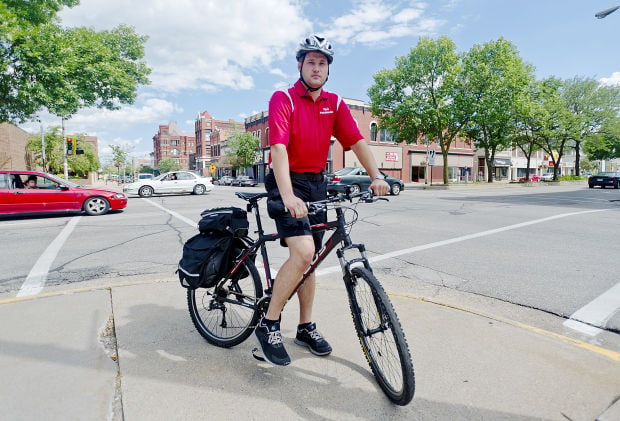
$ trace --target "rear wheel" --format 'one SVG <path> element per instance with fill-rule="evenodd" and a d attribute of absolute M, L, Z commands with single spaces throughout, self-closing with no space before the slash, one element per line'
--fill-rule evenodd
<path fill-rule="evenodd" d="M 253 262 L 248 259 L 238 269 L 234 278 L 219 283 L 214 287 L 205 289 L 201 288 L 187 291 L 187 299 L 190 316 L 198 332 L 210 343 L 217 346 L 227 348 L 240 344 L 251 335 L 256 325 L 260 313 L 257 309 L 257 302 L 262 296 L 262 284 L 257 270 Z"/>
<path fill-rule="evenodd" d="M 357 184 L 352 184 L 350 187 L 350 193 L 352 194 L 356 194 L 360 192 L 360 186 Z"/>
<path fill-rule="evenodd" d="M 399 183 L 393 183 L 390 189 L 390 193 L 395 196 L 399 194 L 401 190 L 401 187 Z"/>
<path fill-rule="evenodd" d="M 84 202 L 83 208 L 85 212 L 89 215 L 102 215 L 108 212 L 110 207 L 109 202 L 105 198 L 99 197 L 91 197 Z"/>
<path fill-rule="evenodd" d="M 399 405 L 406 405 L 413 399 L 415 388 L 414 371 L 408 346 L 398 318 L 387 295 L 373 274 L 365 268 L 357 267 L 352 270 L 352 279 L 346 286 L 349 299 L 350 308 L 360 344 L 372 371 L 380 387 L 391 401 Z"/>
<path fill-rule="evenodd" d="M 206 191 L 205 185 L 199 184 L 195 186 L 193 190 L 193 194 L 198 195 L 203 195 Z"/>

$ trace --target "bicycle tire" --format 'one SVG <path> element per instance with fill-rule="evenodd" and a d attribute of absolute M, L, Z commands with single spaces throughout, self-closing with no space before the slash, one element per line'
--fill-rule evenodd
<path fill-rule="evenodd" d="M 350 309 L 360 344 L 369 365 L 380 387 L 391 401 L 399 405 L 407 405 L 413 398 L 415 390 L 415 382 L 414 369 L 407 342 L 398 318 L 388 297 L 383 288 L 372 272 L 365 268 L 357 267 L 351 270 L 351 281 L 346 283 L 346 287 L 349 298 Z"/>
<path fill-rule="evenodd" d="M 188 289 L 187 294 L 188 309 L 194 325 L 200 334 L 211 344 L 228 349 L 243 342 L 252 334 L 260 315 L 256 305 L 258 301 L 263 295 L 261 279 L 253 261 L 247 259 L 237 271 L 237 276 L 211 288 Z"/>

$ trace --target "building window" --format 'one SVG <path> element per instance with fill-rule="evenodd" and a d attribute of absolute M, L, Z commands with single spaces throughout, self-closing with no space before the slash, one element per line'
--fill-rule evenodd
<path fill-rule="evenodd" d="M 372 142 L 376 142 L 377 140 L 377 131 L 378 127 L 376 123 L 374 122 L 373 121 L 370 125 L 370 137 Z"/>
<path fill-rule="evenodd" d="M 174 139 L 172 140 L 171 141 L 171 145 L 173 146 L 177 146 L 179 144 L 179 140 Z"/>
<path fill-rule="evenodd" d="M 389 143 L 394 143 L 396 140 L 396 136 L 392 134 L 389 130 L 385 129 L 380 129 L 379 133 L 380 137 L 380 142 Z"/>
<path fill-rule="evenodd" d="M 176 149 L 172 149 L 170 153 L 173 156 L 177 156 L 179 155 L 179 151 Z"/>

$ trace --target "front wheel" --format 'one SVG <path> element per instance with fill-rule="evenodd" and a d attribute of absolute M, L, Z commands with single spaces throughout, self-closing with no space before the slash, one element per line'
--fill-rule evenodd
<path fill-rule="evenodd" d="M 108 212 L 110 208 L 109 202 L 105 198 L 99 197 L 91 197 L 84 202 L 83 208 L 85 212 L 89 215 L 93 216 L 98 215 L 102 215 Z"/>
<path fill-rule="evenodd" d="M 351 270 L 352 279 L 346 285 L 351 312 L 361 347 L 378 384 L 391 401 L 399 405 L 406 405 L 413 399 L 415 388 L 414 371 L 408 346 L 398 318 L 387 295 L 373 274 L 367 268 L 357 267 Z"/>
<path fill-rule="evenodd" d="M 399 183 L 393 183 L 390 189 L 390 194 L 395 196 L 399 194 L 401 190 L 401 187 Z"/>
<path fill-rule="evenodd" d="M 190 316 L 198 332 L 210 343 L 217 346 L 227 348 L 240 344 L 252 334 L 260 315 L 257 304 L 263 293 L 261 279 L 253 262 L 247 258 L 237 270 L 235 277 L 219 283 L 215 287 L 209 288 L 187 289 L 187 299 Z"/>

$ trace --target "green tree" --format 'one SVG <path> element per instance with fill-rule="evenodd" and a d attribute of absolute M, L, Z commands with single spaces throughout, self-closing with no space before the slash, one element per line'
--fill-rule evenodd
<path fill-rule="evenodd" d="M 32 155 L 34 159 L 34 164 L 43 167 L 44 171 L 48 171 L 57 174 L 63 173 L 64 165 L 64 149 L 66 146 L 61 134 L 61 129 L 58 125 L 50 128 L 44 133 L 45 145 L 45 167 L 43 163 L 42 145 L 40 135 L 34 135 L 29 138 L 26 148 Z M 93 171 L 97 171 L 100 165 L 99 160 L 95 153 L 94 149 L 91 145 L 84 141 L 85 134 L 76 134 L 77 148 L 85 152 L 82 154 L 68 156 L 68 163 L 72 173 L 78 176 L 84 176 Z"/>
<path fill-rule="evenodd" d="M 171 158 L 163 158 L 165 159 L 161 159 L 158 163 L 158 167 L 161 173 L 164 173 L 172 171 L 176 171 L 181 169 L 181 165 L 175 160 Z"/>
<path fill-rule="evenodd" d="M 139 173 L 153 174 L 154 173 L 154 169 L 151 166 L 147 165 L 142 165 L 139 170 Z"/>
<path fill-rule="evenodd" d="M 488 177 L 488 182 L 492 182 L 495 155 L 497 151 L 509 149 L 515 129 L 515 104 L 521 102 L 531 82 L 534 78 L 532 66 L 528 65 L 521 59 L 515 46 L 507 40 L 501 38 L 497 40 L 474 46 L 463 56 L 461 78 L 463 82 L 461 95 L 467 100 L 459 103 L 465 104 L 472 114 L 465 129 L 468 137 L 474 140 L 475 146 L 484 150 Z"/>
<path fill-rule="evenodd" d="M 541 84 L 541 100 L 544 108 L 544 112 L 540 121 L 542 127 L 537 138 L 537 143 L 548 155 L 553 164 L 554 180 L 557 180 L 561 160 L 564 155 L 566 150 L 572 146 L 571 142 L 578 136 L 579 130 L 578 120 L 570 110 L 566 101 L 564 94 L 565 85 L 562 80 L 554 77 L 550 77 L 543 80 Z"/>
<path fill-rule="evenodd" d="M 225 158 L 232 168 L 241 170 L 245 168 L 250 167 L 255 164 L 258 157 L 259 139 L 255 137 L 250 133 L 244 132 L 235 132 L 228 138 L 227 145 L 228 149 L 226 153 Z"/>
<path fill-rule="evenodd" d="M 598 133 L 589 136 L 584 144 L 584 151 L 590 160 L 610 160 L 616 158 L 620 158 L 620 117 L 617 117 L 606 120 Z"/>
<path fill-rule="evenodd" d="M 97 32 L 88 28 L 64 28 L 58 22 L 56 15 L 63 6 L 72 7 L 78 4 L 78 0 L 37 0 L 25 1 L 12 0 L 0 2 L 0 121 L 21 122 L 30 118 L 43 109 L 62 118 L 68 118 L 84 107 L 116 108 L 121 104 L 129 104 L 135 101 L 137 86 L 148 83 L 149 69 L 143 60 L 146 37 L 137 35 L 132 28 L 122 25 L 111 30 Z"/>
<path fill-rule="evenodd" d="M 444 184 L 448 184 L 448 154 L 452 143 L 461 132 L 470 115 L 466 101 L 460 101 L 463 97 L 459 82 L 460 62 L 454 42 L 446 36 L 436 39 L 422 38 L 407 56 L 397 57 L 395 68 L 381 70 L 374 75 L 374 84 L 369 88 L 368 93 L 371 100 L 371 112 L 378 117 L 382 126 L 397 134 L 397 142 L 416 143 L 422 135 L 427 135 L 440 146 L 443 158 L 443 176 Z"/>
<path fill-rule="evenodd" d="M 617 117 L 620 106 L 620 88 L 613 86 L 602 86 L 596 79 L 576 77 L 570 80 L 564 81 L 562 95 L 566 105 L 575 118 L 575 123 L 578 125 L 575 138 L 573 138 L 576 156 L 575 157 L 575 171 L 578 176 L 580 173 L 580 159 L 581 143 L 592 136 L 600 133 L 604 125 Z"/>

